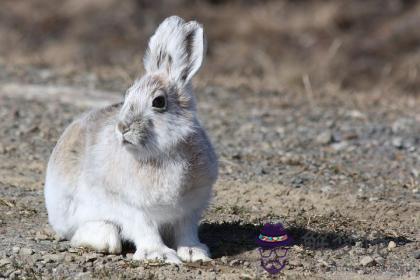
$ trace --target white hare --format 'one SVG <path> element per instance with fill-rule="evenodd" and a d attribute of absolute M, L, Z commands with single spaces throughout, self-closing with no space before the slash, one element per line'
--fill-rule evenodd
<path fill-rule="evenodd" d="M 64 132 L 53 151 L 48 164 L 45 188 L 45 196 L 50 224 L 59 235 L 71 241 L 72 246 L 87 246 L 99 251 L 114 253 L 121 253 L 121 240 L 132 241 L 136 247 L 134 260 L 158 259 L 174 263 L 210 259 L 208 248 L 199 241 L 197 229 L 199 220 L 210 199 L 212 186 L 217 178 L 217 159 L 210 142 L 196 117 L 196 107 L 191 85 L 191 80 L 201 66 L 205 50 L 203 27 L 195 21 L 186 22 L 175 15 L 162 22 L 150 40 L 144 60 L 146 74 L 135 82 L 128 90 L 123 103 L 89 112 L 72 123 Z"/>

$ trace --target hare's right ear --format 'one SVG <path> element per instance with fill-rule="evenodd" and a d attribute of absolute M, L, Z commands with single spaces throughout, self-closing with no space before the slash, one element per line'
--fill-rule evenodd
<path fill-rule="evenodd" d="M 196 73 L 199 69 L 202 63 L 205 50 L 205 42 L 202 25 L 194 21 L 186 22 L 178 16 L 171 16 L 163 21 L 159 26 L 155 33 L 151 38 L 144 59 L 145 70 L 149 73 L 159 71 L 163 71 L 168 75 L 171 80 L 181 86 L 186 85 Z"/>

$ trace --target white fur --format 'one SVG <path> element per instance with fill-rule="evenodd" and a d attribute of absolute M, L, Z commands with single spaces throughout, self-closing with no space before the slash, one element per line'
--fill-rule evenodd
<path fill-rule="evenodd" d="M 91 247 L 96 250 L 101 252 L 120 253 L 122 248 L 121 247 L 121 240 L 118 229 L 114 224 L 107 223 L 103 221 L 93 221 L 81 225 L 74 234 L 71 240 L 71 245 L 74 247 Z"/>
<path fill-rule="evenodd" d="M 203 61 L 203 55 L 205 51 L 205 43 L 203 29 L 199 23 L 192 21 L 187 23 L 182 19 L 176 16 L 172 16 L 162 22 L 151 39 L 144 60 L 145 67 L 147 72 L 152 72 L 161 70 L 168 71 L 170 78 L 182 85 L 188 82 L 195 74 L 199 69 Z M 191 34 L 191 45 L 192 53 L 187 53 L 186 48 L 190 47 L 185 44 L 185 39 L 188 34 Z M 190 70 L 188 75 L 183 80 L 182 72 L 187 66 Z M 170 55 L 172 59 L 172 65 L 168 60 Z M 159 64 L 157 60 L 160 57 L 162 58 Z"/>
<path fill-rule="evenodd" d="M 129 91 L 122 107 L 116 106 L 90 112 L 77 120 L 65 130 L 53 152 L 48 165 L 45 187 L 45 197 L 50 223 L 57 233 L 70 240 L 73 246 L 88 246 L 100 251 L 115 253 L 121 252 L 121 240 L 130 240 L 136 245 L 135 260 L 159 259 L 174 263 L 183 261 L 210 260 L 207 245 L 200 243 L 197 233 L 199 219 L 211 196 L 211 189 L 217 177 L 217 160 L 207 136 L 196 119 L 194 101 L 189 81 L 201 65 L 204 53 L 204 42 L 202 27 L 196 22 L 186 22 L 177 17 L 171 17 L 161 24 L 149 43 L 149 51 L 145 59 L 146 77 L 136 81 Z M 145 143 L 126 146 L 122 142 L 123 136 L 117 128 L 120 121 L 132 123 L 137 122 L 153 121 L 153 127 L 146 131 L 151 135 Z M 153 81 L 161 81 L 166 85 L 164 89 L 171 103 L 169 111 L 162 114 L 152 110 L 150 104 L 158 92 Z M 166 62 L 164 69 L 157 67 L 157 49 L 173 57 Z M 189 48 L 182 44 L 186 42 L 185 35 L 195 31 L 193 43 Z M 181 107 L 172 99 L 181 97 L 193 105 Z M 173 248 L 168 247 L 162 231 L 168 228 L 169 237 Z"/>

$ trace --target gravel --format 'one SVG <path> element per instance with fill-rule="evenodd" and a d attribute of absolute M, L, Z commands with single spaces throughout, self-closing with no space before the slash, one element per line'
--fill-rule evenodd
<path fill-rule="evenodd" d="M 21 255 L 31 255 L 35 252 L 30 248 L 21 248 L 19 252 Z"/>
<path fill-rule="evenodd" d="M 316 142 L 320 144 L 327 145 L 325 144 L 330 144 L 334 139 L 333 135 L 330 130 L 329 132 L 328 130 L 320 133 L 316 138 Z"/>
<path fill-rule="evenodd" d="M 57 139 L 67 125 L 86 108 L 69 104 L 59 99 L 46 101 L 0 96 L 0 131 L 2 146 L 5 152 L 0 154 L 0 234 L 0 277 L 31 278 L 109 278 L 116 275 L 121 278 L 180 279 L 262 279 L 270 277 L 260 266 L 260 257 L 254 240 L 265 222 L 282 222 L 297 243 L 288 252 L 288 263 L 282 275 L 291 279 L 309 277 L 350 279 L 365 276 L 379 279 L 404 278 L 408 275 L 419 276 L 418 265 L 419 252 L 418 229 L 414 218 L 419 213 L 418 172 L 412 170 L 420 170 L 420 157 L 417 139 L 420 134 L 420 124 L 414 121 L 405 121 L 391 129 L 397 119 L 417 120 L 418 112 L 417 107 L 404 106 L 388 95 L 379 101 L 363 95 L 349 96 L 352 102 L 342 102 L 326 95 L 315 107 L 303 97 L 292 92 L 270 91 L 206 86 L 197 90 L 199 115 L 214 143 L 220 159 L 220 177 L 215 187 L 213 200 L 201 221 L 200 237 L 210 248 L 214 261 L 208 264 L 156 265 L 131 260 L 135 249 L 127 244 L 122 255 L 110 255 L 93 252 L 85 248 L 71 248 L 68 241 L 60 240 L 49 227 L 43 196 L 43 183 L 46 163 Z M 403 148 L 395 147 L 391 141 L 399 136 L 403 141 Z M 404 144 L 417 145 L 414 151 Z M 357 106 L 362 99 L 364 106 Z M 255 110 L 256 101 L 260 110 Z M 324 134 L 324 139 L 316 139 Z"/>
<path fill-rule="evenodd" d="M 375 260 L 370 256 L 365 256 L 361 258 L 360 263 L 362 266 L 366 266 L 373 265 L 375 264 Z"/>
<path fill-rule="evenodd" d="M 397 247 L 396 243 L 394 241 L 390 241 L 388 244 L 387 248 L 390 250 L 392 250 Z"/>

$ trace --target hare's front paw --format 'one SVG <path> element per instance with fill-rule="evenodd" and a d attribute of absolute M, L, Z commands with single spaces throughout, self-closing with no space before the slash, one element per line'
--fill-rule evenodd
<path fill-rule="evenodd" d="M 176 252 L 173 250 L 169 248 L 138 248 L 135 253 L 133 257 L 134 260 L 138 260 L 142 261 L 149 260 L 154 260 L 163 261 L 167 263 L 173 263 L 177 264 L 181 263 L 181 261 L 178 257 Z"/>
<path fill-rule="evenodd" d="M 71 245 L 74 247 L 89 247 L 94 249 L 100 252 L 105 252 L 117 254 L 121 252 L 122 247 L 121 244 L 121 240 L 118 229 L 115 225 L 104 221 L 96 221 L 94 222 L 88 222 L 80 226 L 76 231 L 71 240 Z"/>
<path fill-rule="evenodd" d="M 205 262 L 207 261 L 211 261 L 211 260 L 208 248 L 205 244 L 199 243 L 199 244 L 191 246 L 179 246 L 177 249 L 177 254 L 179 258 L 183 261 L 188 262 L 193 262 L 201 260 Z"/>

